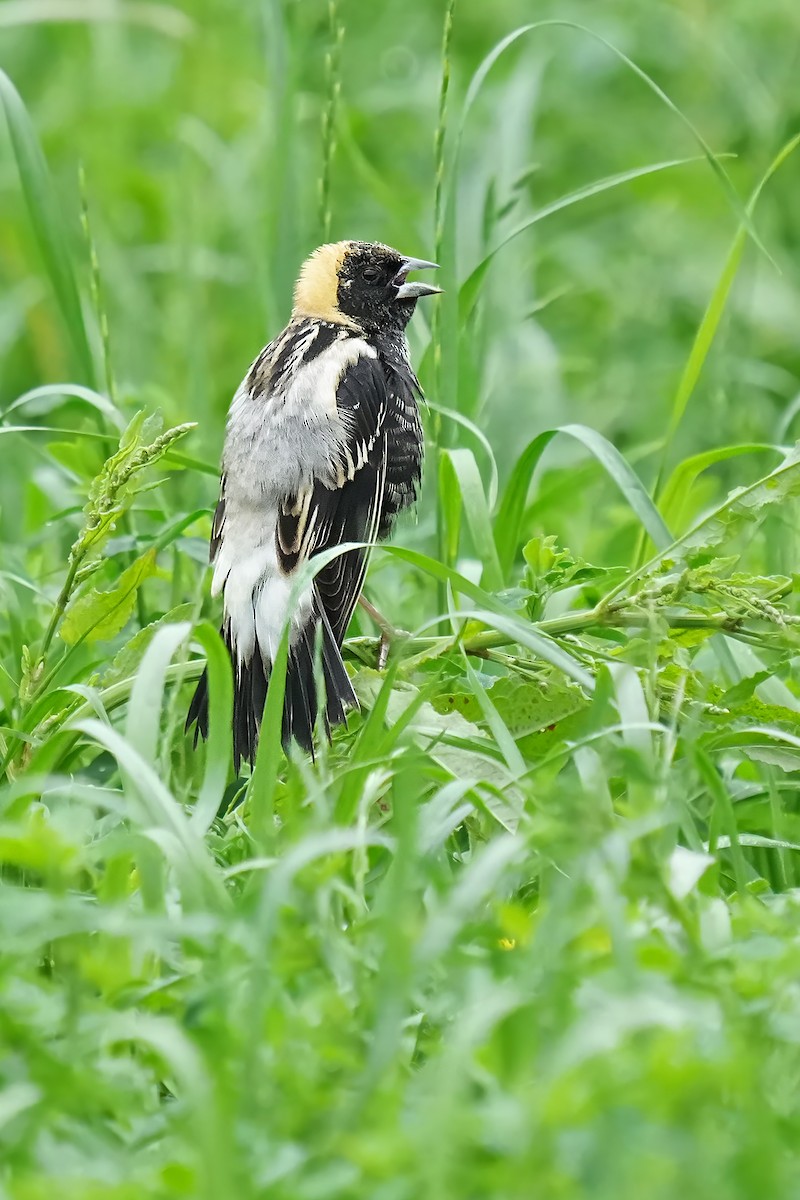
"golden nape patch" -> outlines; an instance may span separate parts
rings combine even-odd
[[[343,242],[324,244],[314,251],[302,266],[298,280],[295,286],[293,316],[310,317],[350,326],[355,326],[338,308],[337,297],[339,277],[338,273],[344,259],[349,243]]]

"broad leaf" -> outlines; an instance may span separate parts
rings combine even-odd
[[[62,620],[59,631],[62,640],[70,646],[84,640],[92,642],[112,639],[120,632],[133,614],[138,589],[145,580],[154,574],[156,565],[155,550],[149,550],[137,559],[123,572],[110,590],[103,591],[93,588],[73,601]]]

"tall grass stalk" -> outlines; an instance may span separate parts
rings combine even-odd
[[[448,95],[450,86],[452,41],[456,0],[446,0],[441,49],[441,71],[437,118],[434,140],[434,258],[446,272],[449,264],[445,264],[447,228],[446,182],[447,172],[446,136],[447,128]],[[437,302],[432,316],[433,384],[434,399],[440,404],[454,408],[458,406],[450,402],[457,394],[456,378],[449,379],[445,387],[445,357],[443,353],[443,338],[450,329],[451,322],[445,323],[442,302]],[[433,409],[430,424],[429,471],[439,490],[447,485],[447,479],[440,479],[440,452],[443,428],[440,411]],[[437,546],[440,557],[446,562],[448,540],[443,503],[437,506]],[[441,581],[437,586],[437,609],[443,614],[447,607],[447,588]],[[451,372],[457,370],[457,353],[447,355],[447,367]],[[444,303],[453,305],[457,304],[457,295],[443,298]],[[451,289],[455,288],[455,273],[450,277]]]
[[[332,213],[331,202],[331,187],[333,163],[336,147],[336,121],[341,92],[341,62],[345,28],[339,17],[338,0],[329,0],[328,7],[329,46],[326,53],[324,74],[325,82],[321,126],[322,156],[322,168],[318,186],[319,190],[319,222],[322,242],[329,242],[331,234]]]
[[[106,390],[109,399],[116,408],[117,398],[111,350],[111,337],[108,316],[105,304],[100,264],[96,245],[91,228],[88,187],[84,165],[80,163],[78,171],[79,188],[81,208],[81,225],[88,255],[90,271],[90,295],[99,333]]]

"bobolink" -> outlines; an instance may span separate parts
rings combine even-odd
[[[213,519],[210,549],[213,571],[212,596],[223,595],[222,633],[232,659],[234,675],[233,753],[237,771],[242,759],[254,760],[267,687],[297,572],[312,557],[333,546],[387,538],[398,514],[415,500],[421,472],[423,441],[417,402],[423,393],[410,364],[405,331],[419,297],[434,294],[441,289],[407,279],[410,272],[437,265],[405,256],[382,244],[348,241],[320,246],[304,264],[296,285],[290,324],[258,355],[230,405],[223,456],[220,497]],[[282,737],[310,751],[318,709],[314,662],[318,642],[326,697],[325,721],[328,732],[357,701],[340,653],[345,633],[364,581],[369,550],[345,551],[320,571],[291,614]],[[207,736],[209,686],[204,672],[191,704],[186,724]]]

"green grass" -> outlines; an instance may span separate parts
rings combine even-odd
[[[6,2],[0,14],[0,314],[0,1200],[193,1198],[528,1200],[796,1197],[800,1188],[799,1022],[800,683],[797,581],[800,457],[793,447],[800,404],[796,50],[800,16],[784,0],[704,6],[612,0],[434,4],[196,0],[192,5]],[[426,479],[419,514],[372,558],[367,594],[407,634],[379,674],[375,630],[357,614],[346,653],[362,708],[312,762],[279,750],[280,681],[271,689],[256,769],[234,780],[230,755],[231,676],[208,591],[206,550],[225,412],[246,365],[286,319],[297,264],[327,234],[380,239],[441,262],[445,296],[412,324],[412,352],[428,394]],[[209,742],[195,750],[183,731],[186,704],[205,660],[213,683]]]

